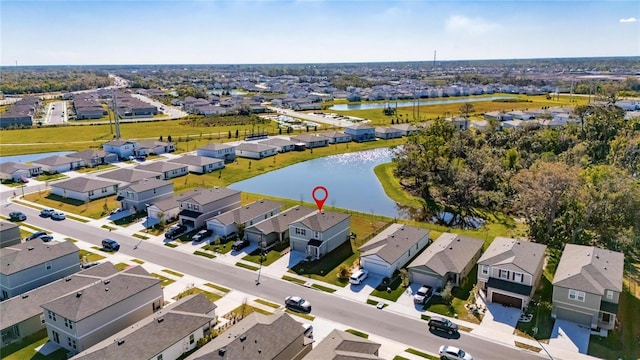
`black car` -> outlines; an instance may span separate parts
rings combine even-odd
[[[187,226],[180,224],[173,226],[165,233],[165,238],[171,239],[175,239],[183,234],[187,231]]]
[[[431,330],[437,330],[446,332],[450,335],[458,332],[458,326],[446,318],[434,316],[429,319],[428,325]]]
[[[43,231],[39,231],[32,234],[26,238],[24,239],[27,241],[33,240],[41,237],[49,235],[45,232]]]
[[[237,251],[238,251],[248,246],[249,246],[250,242],[248,240],[244,239],[243,240],[239,240],[235,242],[234,243],[232,246],[232,250]]]
[[[198,231],[194,236],[193,234],[192,240],[197,242],[200,241],[201,241],[208,237],[212,235],[212,230],[208,229]]]
[[[15,212],[11,212],[9,215],[10,221],[16,222],[21,221],[25,221],[27,218],[25,214],[21,212],[17,212],[17,211]]]
[[[103,239],[101,243],[104,250],[108,251],[115,252],[119,250],[120,246],[118,242],[112,239]]]
[[[288,309],[299,312],[310,313],[312,308],[310,302],[300,297],[296,296],[289,296],[285,298],[285,305]]]
[[[45,235],[38,238],[44,242],[49,242],[53,240],[53,236],[51,235]]]

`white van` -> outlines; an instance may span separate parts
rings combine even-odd
[[[350,276],[349,281],[351,284],[358,285],[362,283],[367,277],[368,275],[368,271],[363,269],[360,269],[355,272]]]

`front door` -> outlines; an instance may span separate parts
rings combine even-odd
[[[320,251],[319,247],[313,246],[308,246],[307,249],[307,254],[313,259],[319,259],[320,255]]]
[[[602,322],[604,323],[608,323],[606,324],[610,323],[611,319],[611,315],[608,313],[602,313]]]

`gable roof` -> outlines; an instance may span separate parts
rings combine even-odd
[[[334,139],[336,138],[349,137],[350,139],[351,135],[347,134],[343,133],[345,132],[333,131],[326,131],[319,134],[320,135],[329,138]]]
[[[231,148],[232,149],[236,147],[228,144],[212,143],[201,147],[197,148],[197,150],[202,150],[217,151]]]
[[[96,190],[113,186],[118,184],[117,182],[109,181],[86,177],[77,177],[50,185],[53,187],[80,192],[86,192]]]
[[[618,292],[622,292],[622,285],[624,262],[624,254],[619,252],[588,246],[570,244],[566,244],[556,271],[554,276],[553,285],[579,290],[594,294],[604,295],[606,289],[613,290]]]
[[[113,140],[103,144],[106,145],[110,146],[119,147],[127,144],[131,144],[135,145],[136,143],[135,141],[125,140]]]
[[[174,194],[166,198],[152,202],[150,205],[156,207],[160,210],[165,211],[173,209],[178,208],[183,200],[191,198],[194,195],[198,193],[196,190],[190,190],[180,194]]]
[[[261,141],[259,141],[259,143],[269,145],[281,147],[279,146],[292,146],[296,144],[296,142],[289,140],[281,138],[274,137]]]
[[[402,224],[392,224],[377,235],[359,248],[361,257],[376,255],[389,264],[393,264],[409,250],[414,247],[420,240],[429,235],[429,230]]]
[[[314,349],[302,359],[307,360],[356,360],[360,359],[383,360],[377,354],[381,345],[372,341],[340,330],[334,329],[318,344],[314,348]]]
[[[103,158],[107,156],[108,155],[116,156],[115,154],[109,153],[103,150],[95,150],[90,149],[82,151],[81,151],[66,155],[69,157],[73,157],[88,160],[92,160],[96,158]]]
[[[281,233],[285,232],[288,228],[290,224],[315,211],[313,208],[301,206],[295,206],[252,226],[254,228],[266,235],[274,232]]]
[[[132,191],[137,192],[141,192],[152,189],[157,188],[163,187],[169,184],[173,190],[173,182],[154,178],[150,179],[144,179],[128,185],[121,188],[122,190],[126,189],[130,189]]]
[[[35,164],[36,164],[52,166],[68,164],[83,161],[83,159],[70,157],[71,156],[49,156],[51,157],[47,157],[33,161],[31,162]]]
[[[73,242],[69,241],[58,242],[58,241],[46,242],[38,241],[31,241],[0,248],[0,273],[6,275],[10,275],[55,259],[72,254],[78,254],[79,248]]]
[[[260,215],[273,210],[278,209],[285,204],[275,201],[262,199],[238,208],[233,209],[213,217],[216,220],[225,225],[238,224],[244,223]]]
[[[536,243],[524,240],[500,237],[496,237],[488,248],[478,261],[478,264],[495,266],[500,265],[511,264],[525,271],[530,274],[535,274],[542,266],[545,254],[546,245]]]
[[[320,211],[316,211],[306,216],[295,222],[301,224],[313,231],[323,232],[331,228],[341,222],[345,220],[350,218],[350,214],[346,214],[342,213],[326,211],[318,212]]]
[[[180,164],[198,166],[203,166],[211,164],[224,163],[224,160],[216,158],[207,157],[194,155],[184,155],[180,157],[168,160],[168,162],[178,163]]]
[[[181,201],[191,201],[196,203],[200,205],[205,205],[224,198],[232,196],[239,195],[240,191],[231,189],[224,187],[213,187],[215,188],[203,189],[194,189],[190,197],[186,197]]]
[[[448,272],[461,273],[473,258],[476,253],[480,251],[484,243],[482,240],[474,238],[451,233],[443,233],[423,252],[410,263],[407,268],[416,268],[424,266],[427,267],[441,276],[445,276]]]
[[[345,129],[357,130],[360,129],[370,130],[374,130],[374,128],[372,125],[363,123],[358,123],[360,124],[356,124],[345,127]]]
[[[324,136],[308,134],[301,134],[299,135],[290,137],[291,140],[297,142],[311,142],[309,143],[321,141],[322,142],[327,142],[328,138]]]
[[[279,149],[275,146],[259,143],[253,143],[243,142],[237,146],[235,150],[237,151],[241,151],[260,152],[271,150],[275,150]]]
[[[133,183],[144,179],[148,179],[155,178],[160,175],[156,174],[158,173],[146,171],[128,168],[122,168],[107,172],[97,175],[97,177],[105,178],[121,182]]]
[[[156,161],[151,163],[136,166],[135,169],[148,171],[162,173],[175,170],[182,169],[184,168],[186,171],[186,165],[173,162],[160,161]]]
[[[160,280],[151,276],[145,271],[146,275],[140,275],[124,271],[116,274],[103,281],[92,284],[81,289],[77,292],[63,296],[43,304],[42,308],[51,311],[75,322],[80,321],[88,317],[114,305],[151,287],[156,287],[160,288]],[[135,268],[141,268],[139,265]]]
[[[18,170],[27,170],[40,168],[41,166],[27,164],[12,162],[7,162],[5,163],[0,163],[0,172],[2,173],[11,174]]]

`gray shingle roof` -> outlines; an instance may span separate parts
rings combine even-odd
[[[480,239],[449,233],[443,233],[422,253],[409,264],[407,268],[427,267],[438,274],[444,276],[449,272],[460,273],[469,263],[482,247],[484,242]]]
[[[199,166],[203,166],[211,164],[225,163],[222,159],[192,155],[185,155],[180,157],[167,160],[170,162],[187,165]]]
[[[281,147],[279,146],[291,146],[296,144],[296,142],[290,140],[274,137],[275,138],[270,138],[266,140],[260,141],[259,142],[259,143],[269,145]]]
[[[216,188],[202,189],[195,189],[192,196],[183,200],[184,201],[190,200],[201,205],[205,205],[210,203],[227,197],[236,195],[241,193],[240,191],[234,190],[228,188],[222,187],[214,187]]]
[[[275,150],[279,149],[275,146],[265,144],[257,143],[251,143],[245,142],[238,145],[235,150],[238,151],[242,151],[261,152],[271,150]]]
[[[83,161],[82,159],[78,158],[74,158],[67,156],[49,156],[51,157],[47,157],[33,161],[32,163],[40,165],[46,165],[53,166],[73,163]]]
[[[66,155],[69,157],[73,157],[88,160],[92,160],[96,158],[103,158],[109,154],[110,154],[103,150],[93,150],[89,149],[87,150],[81,151]]]
[[[303,358],[303,360],[352,360],[365,359],[382,360],[383,358],[377,356],[381,344],[376,343],[372,341],[340,330],[334,329],[320,343],[316,345],[312,351]]]
[[[316,212],[310,214],[297,221],[296,222],[304,225],[311,230],[316,231],[323,232],[331,228],[341,222],[345,220],[350,218],[350,214],[346,214],[342,213],[325,211],[320,212],[316,211]]]
[[[123,140],[113,140],[104,144],[104,145],[108,145],[118,147],[128,144],[134,144],[135,146],[136,142],[135,141]]]
[[[158,173],[126,168],[123,168],[111,171],[97,175],[98,177],[105,178],[122,182],[131,183],[139,181],[145,179],[155,178],[160,175],[156,174]]]
[[[63,296],[42,305],[44,309],[49,310],[63,317],[76,322],[80,321],[90,316],[146,289],[156,286],[160,287],[160,280],[150,276],[132,274],[127,272],[121,272],[108,279],[108,283],[101,281],[86,287],[77,292]]]
[[[511,264],[525,271],[530,274],[535,274],[539,268],[541,268],[544,260],[546,245],[531,242],[524,240],[500,237],[496,237],[488,248],[478,261],[478,264],[495,266],[500,265]]]
[[[419,240],[429,235],[429,230],[402,224],[392,224],[359,248],[361,257],[373,255],[376,255],[388,263],[393,264],[410,249],[415,247]]]
[[[256,224],[252,227],[258,230],[265,235],[275,232],[282,233],[286,231],[291,223],[296,221],[305,216],[317,210],[309,207],[295,206],[275,216],[269,218]]]
[[[70,254],[78,253],[79,249],[73,242],[69,241],[58,242],[54,241],[46,243],[38,240],[13,245],[4,248],[0,248],[0,273],[6,275],[10,275],[21,271]]]
[[[216,220],[225,225],[238,224],[242,224],[264,213],[277,210],[285,204],[275,201],[262,199],[235,209],[234,209],[213,217]]]
[[[175,194],[167,198],[166,198],[150,203],[154,206],[163,211],[165,211],[173,209],[178,208],[180,204],[183,200],[191,198],[194,195],[198,194],[198,191],[194,190],[190,190],[186,192],[179,194]]]
[[[235,148],[235,146],[229,145],[227,144],[211,143],[197,149],[200,150],[205,150],[216,151],[231,148]]]
[[[11,174],[18,170],[27,170],[40,168],[40,166],[36,165],[25,164],[12,162],[8,162],[4,163],[0,163],[0,172],[4,173]]]
[[[180,164],[172,162],[160,161],[156,161],[148,164],[140,165],[136,166],[135,169],[154,172],[162,173],[188,167],[184,164]]]
[[[120,189],[129,189],[135,192],[142,192],[148,190],[165,186],[169,184],[173,187],[173,183],[170,181],[161,180],[153,178],[151,179],[144,179],[137,182],[131,184]]]
[[[86,192],[114,186],[119,184],[116,182],[86,177],[77,177],[64,181],[59,182],[50,185],[53,187],[69,190],[80,192]]]
[[[618,292],[622,292],[622,285],[624,262],[624,257],[623,253],[613,251],[589,246],[567,244],[564,249],[554,277],[553,285],[579,290],[594,294],[604,295],[605,289],[613,290]]]

